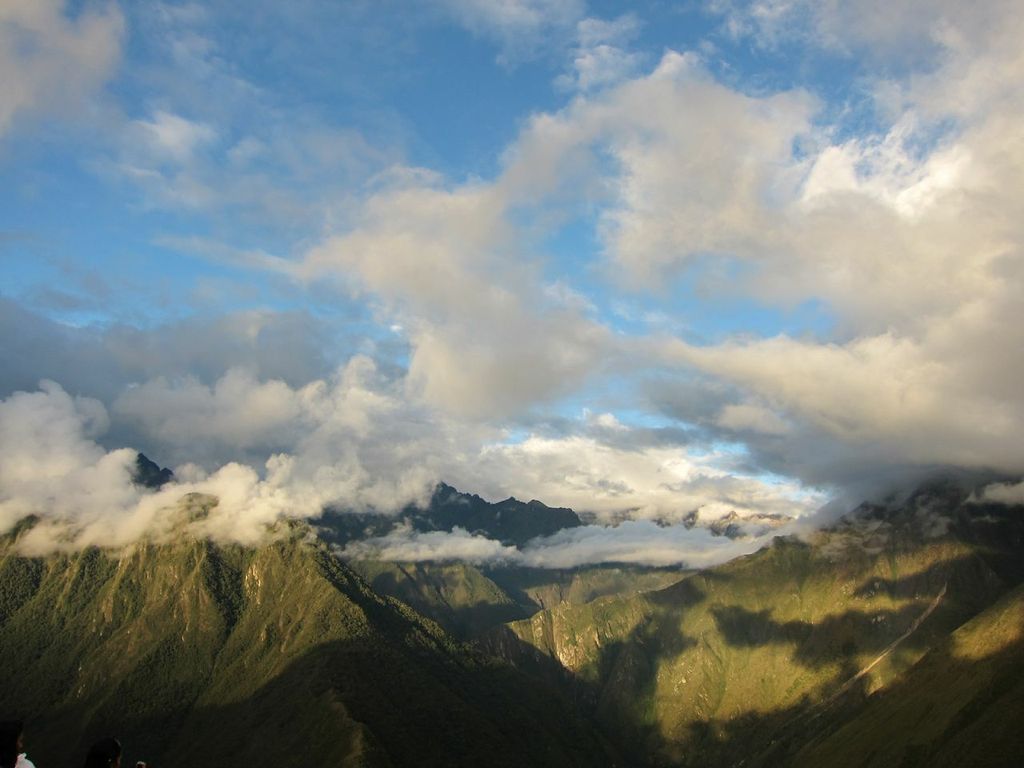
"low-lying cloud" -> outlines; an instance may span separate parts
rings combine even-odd
[[[164,539],[183,526],[182,498],[199,493],[217,500],[207,516],[191,525],[193,533],[241,543],[257,543],[280,519],[314,519],[326,508],[393,513],[412,503],[424,503],[439,480],[453,481],[470,491],[492,492],[492,498],[508,496],[510,486],[523,496],[539,496],[552,505],[571,506],[605,520],[648,518],[643,526],[594,527],[591,538],[553,538],[528,561],[558,567],[576,557],[567,550],[591,551],[577,557],[658,563],[680,557],[690,539],[677,541],[672,554],[656,546],[646,561],[641,550],[662,531],[650,520],[677,521],[696,509],[707,522],[729,512],[802,514],[813,508],[817,498],[796,486],[732,475],[715,465],[714,456],[688,456],[685,447],[617,445],[596,439],[613,421],[610,416],[583,421],[599,425],[590,437],[537,438],[508,442],[499,431],[453,420],[405,399],[403,381],[386,378],[369,358],[356,356],[329,378],[295,389],[280,381],[262,382],[232,371],[210,388],[190,379],[173,385],[162,379],[127,390],[111,412],[97,399],[72,396],[53,381],[44,381],[36,392],[17,392],[0,402],[0,529],[7,530],[27,515],[37,515],[39,522],[21,539],[21,548],[34,553],[92,545],[117,547],[145,537]],[[136,449],[100,445],[113,418],[134,422],[135,431],[168,451],[186,455],[194,441],[223,450],[267,454],[261,462],[178,463],[174,481],[153,493],[132,483]],[[433,536],[407,531],[380,545],[406,559],[463,559],[478,561],[525,556],[463,533]],[[567,473],[582,461],[593,464],[586,472]],[[616,423],[615,434],[628,429]]]
[[[350,559],[370,558],[406,562],[460,560],[479,565],[509,566],[514,565],[540,568],[567,569],[590,564],[619,563],[653,566],[709,567],[755,551],[781,532],[735,539],[714,535],[710,530],[700,527],[688,528],[681,525],[663,526],[647,520],[627,520],[615,525],[590,525],[562,530],[548,537],[540,537],[527,542],[521,549],[457,528],[450,532],[418,532],[404,527],[383,536],[351,544],[340,553]]]

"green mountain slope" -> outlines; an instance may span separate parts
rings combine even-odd
[[[964,504],[964,494],[934,488],[915,497],[900,509],[867,509],[806,543],[777,539],[772,547],[687,578],[662,590],[631,597],[607,597],[582,605],[560,604],[489,637],[490,647],[547,679],[555,679],[537,658],[549,658],[571,673],[577,697],[588,702],[598,722],[656,765],[784,765],[814,734],[827,734],[856,713],[868,694],[897,682],[915,662],[1020,580],[1021,510]]]
[[[115,732],[130,746],[130,757],[148,758],[155,765],[223,766],[244,764],[373,766],[436,765],[615,765],[601,737],[576,716],[556,691],[528,682],[516,669],[465,647],[400,603],[382,597],[299,527],[279,541],[258,549],[219,546],[207,541],[184,540],[168,545],[141,544],[117,554],[91,550],[41,558],[23,558],[12,551],[9,535],[0,552],[0,711],[28,720],[31,753],[39,766],[78,763],[88,742]]]
[[[545,608],[565,603],[582,604],[606,595],[633,595],[663,587],[680,580],[685,574],[678,569],[599,565],[567,570],[555,570],[513,567],[480,568],[464,563],[401,563],[373,560],[353,560],[348,564],[366,579],[376,592],[402,601],[422,615],[432,619],[460,638],[472,638],[503,623],[526,618]]]
[[[679,568],[659,568],[629,565],[603,564],[563,570],[532,568],[494,568],[487,571],[487,576],[521,603],[535,610],[555,607],[561,603],[582,604],[603,597],[617,595],[634,595],[666,587],[681,580],[687,573]]]
[[[535,611],[512,597],[476,567],[463,563],[400,563],[372,560],[356,560],[348,564],[362,575],[376,592],[402,601],[420,614],[437,622],[449,632],[461,638],[470,638],[486,630],[509,621],[525,618]]]
[[[815,766],[1008,766],[1021,764],[1024,754],[1024,731],[1020,727],[1020,717],[1024,710],[1024,587],[1017,587],[994,605],[972,619],[927,654],[896,685],[871,697],[863,709],[833,734],[802,749],[794,764],[811,768]]]

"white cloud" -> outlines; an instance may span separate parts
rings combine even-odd
[[[244,450],[291,444],[294,440],[289,433],[304,426],[299,420],[304,406],[316,393],[316,384],[296,391],[280,380],[258,382],[250,373],[240,369],[231,369],[210,388],[193,377],[173,384],[162,377],[125,390],[112,405],[118,415],[137,424],[139,429],[163,443],[183,446],[221,444]]]
[[[814,506],[815,498],[796,487],[736,476],[716,466],[716,457],[691,455],[679,447],[644,448],[631,445],[631,428],[601,416],[582,423],[620,442],[600,443],[596,438],[530,439],[518,444],[503,444],[494,429],[445,417],[443,413],[413,405],[404,398],[402,382],[384,379],[370,359],[355,357],[333,377],[294,389],[279,381],[261,382],[234,370],[210,388],[190,379],[174,383],[159,379],[129,390],[115,404],[114,419],[131,424],[154,457],[211,453],[225,457],[252,456],[247,465],[234,460],[211,461],[213,472],[188,462],[175,468],[176,481],[155,494],[144,493],[129,482],[136,452],[130,448],[104,449],[97,441],[107,433],[110,417],[98,400],[72,397],[51,381],[34,393],[19,392],[0,402],[0,443],[5,459],[0,475],[0,528],[6,529],[28,513],[43,518],[24,545],[34,551],[91,544],[117,546],[145,536],[161,537],[182,523],[175,507],[186,493],[210,494],[219,500],[208,519],[195,523],[195,532],[230,541],[255,542],[280,518],[313,518],[328,504],[344,509],[391,511],[426,498],[435,483],[443,478],[498,499],[514,491],[597,513],[608,519],[643,517],[678,520],[696,508],[707,521],[732,511],[802,513]],[[494,544],[413,537],[401,546],[448,553],[437,557],[495,558]]]
[[[1024,168],[1022,20],[1013,5],[995,2],[976,12],[943,1],[931,15],[910,4],[769,2],[728,7],[736,35],[803,35],[832,52],[865,48],[884,58],[919,47],[901,64],[867,72],[881,130],[853,134],[806,91],[744,93],[715,79],[694,52],[667,52],[650,74],[632,76],[638,60],[626,50],[635,22],[585,19],[583,3],[453,3],[449,6],[469,28],[497,40],[508,56],[552,37],[577,47],[571,102],[558,112],[534,114],[502,157],[497,178],[450,183],[435,173],[398,164],[357,133],[275,111],[254,88],[219,65],[214,44],[190,28],[203,16],[175,15],[171,55],[217,97],[205,111],[177,92],[125,126],[124,135],[145,139],[113,160],[158,202],[202,208],[229,205],[301,220],[328,234],[293,263],[255,250],[227,257],[313,283],[327,282],[370,305],[377,321],[409,340],[408,371],[384,372],[362,357],[330,374],[304,321],[283,324],[258,312],[231,316],[216,327],[185,323],[167,331],[168,340],[122,328],[80,337],[64,330],[43,336],[62,348],[61,380],[69,387],[94,375],[89,355],[67,351],[79,339],[119,369],[102,385],[117,434],[143,436],[175,457],[225,469],[188,481],[224,495],[223,521],[251,502],[261,522],[283,513],[307,514],[328,498],[386,507],[414,497],[440,478],[496,496],[509,491],[598,513],[672,519],[689,511],[801,511],[818,501],[799,487],[753,479],[747,461],[823,484],[888,467],[954,465],[1022,472],[1024,311]],[[628,337],[601,323],[599,300],[544,269],[545,235],[580,212],[597,222],[608,293],[617,302],[630,287],[643,299],[684,275],[709,299],[721,294],[780,309],[816,302],[836,324],[814,336],[745,337],[709,343]],[[608,373],[634,382],[649,371],[694,396],[684,417],[705,444],[716,434],[748,442],[750,454],[639,442],[636,430],[603,416],[560,433],[538,429],[518,442],[504,442],[499,428],[531,423],[539,410]],[[117,40],[117,11],[66,18],[54,2],[1,11],[0,56],[12,57],[11,30],[30,30],[54,57],[0,101],[0,124],[52,100],[54,72],[79,65],[93,91],[117,54],[95,55],[96,41]],[[83,498],[100,498],[99,480],[121,477],[126,454],[105,450],[73,424],[99,409],[51,389],[8,400],[52,426],[39,431],[65,446],[67,490]],[[59,505],[40,477],[11,474],[6,510]],[[364,180],[386,165],[361,201],[324,176]],[[11,366],[50,364],[24,342]],[[117,510],[150,510],[127,491],[108,503]]]
[[[571,71],[556,78],[556,86],[586,92],[616,84],[635,74],[643,60],[641,54],[627,50],[625,46],[637,35],[641,24],[634,15],[625,15],[609,21],[596,18],[585,18],[577,23],[577,42],[572,54]]]
[[[652,72],[587,97],[578,97],[560,113],[535,115],[506,155],[506,166],[495,186],[511,200],[561,199],[568,194],[600,205],[600,235],[617,279],[624,277],[639,288],[659,286],[666,275],[689,265],[698,254],[748,256],[775,247],[779,239],[776,224],[781,206],[790,199],[806,171],[793,161],[793,143],[810,131],[815,102],[807,93],[796,91],[758,97],[747,96],[714,81],[695,54],[668,51]]]
[[[463,529],[456,526],[452,532],[417,532],[408,527],[403,527],[384,536],[352,543],[345,548],[341,556],[353,559],[364,559],[368,558],[401,562],[440,561],[453,560],[481,564],[509,563],[517,561],[519,553],[515,546],[504,546],[501,542],[477,535],[472,535]]]
[[[938,464],[1019,471],[1024,465],[1017,439],[1022,426],[1022,410],[1016,395],[997,393],[990,387],[982,389],[967,370],[934,355],[911,340],[887,335],[858,339],[845,345],[824,345],[781,338],[701,348],[677,343],[673,348],[678,360],[726,379],[773,402],[791,416],[811,424],[828,437],[870,453],[921,465]]]
[[[119,59],[124,21],[115,3],[85,10],[72,19],[65,16],[63,0],[32,0],[32,2],[3,2],[0,6],[0,79],[0,136],[6,133],[19,115],[69,112],[81,106],[110,76]]]
[[[679,445],[651,446],[618,445],[611,439],[594,436],[572,435],[559,438],[531,436],[517,443],[488,445],[465,470],[467,482],[475,480],[475,486],[484,492],[505,488],[521,498],[540,498],[550,505],[564,506],[595,514],[606,520],[623,516],[680,522],[691,511],[699,510],[703,520],[713,520],[734,511],[743,516],[755,513],[777,513],[796,517],[816,509],[823,501],[822,496],[802,490],[797,483],[773,483],[732,473],[728,469],[733,456]]]
[[[186,163],[192,160],[195,152],[203,145],[213,142],[217,135],[215,130],[205,123],[192,121],[176,114],[158,110],[147,120],[139,120],[134,123],[140,130],[141,136],[151,152],[158,156],[163,156],[177,163]]]
[[[986,486],[982,491],[980,495],[980,501],[985,502],[991,502],[1009,505],[1020,505],[1024,504],[1024,482],[1016,483],[997,483]]]
[[[925,13],[904,32],[933,40],[934,53],[910,78],[876,81],[888,128],[835,143],[832,139],[843,127],[820,124],[825,115],[812,97],[799,91],[751,96],[714,81],[693,54],[668,53],[653,73],[572,103],[559,113],[535,116],[506,156],[507,164],[497,186],[512,199],[529,193],[557,201],[571,185],[578,197],[603,202],[603,235],[612,279],[653,290],[688,270],[706,296],[746,297],[785,309],[813,300],[835,319],[834,340],[748,337],[705,347],[679,344],[668,357],[686,369],[705,371],[758,400],[801,433],[804,449],[837,456],[844,451],[822,450],[826,441],[900,465],[953,465],[1024,472],[1024,457],[1015,438],[1024,419],[1024,399],[1011,382],[1024,373],[1020,328],[1024,209],[1017,191],[1024,180],[1024,145],[1016,128],[1024,114],[1024,98],[1008,84],[1024,72],[1019,40],[1024,20],[997,2],[977,20],[945,5],[939,26]],[[720,404],[719,427],[753,427],[752,412]],[[864,30],[864,44],[883,45],[882,30]],[[776,3],[761,10],[780,17],[791,11]],[[862,465],[857,456],[845,453],[851,465]]]
[[[699,527],[688,529],[682,526],[660,526],[650,521],[634,520],[623,522],[616,526],[588,526],[563,530],[549,537],[530,541],[523,551],[522,562],[529,566],[551,568],[570,568],[593,563],[614,562],[661,566],[678,565],[691,568],[709,567],[757,550],[770,541],[770,536],[732,540],[723,536],[714,536],[709,530]]]
[[[701,418],[705,425],[767,436],[799,432],[802,447],[822,455],[856,457],[821,447],[827,441],[901,465],[948,464],[1022,471],[1024,458],[1014,440],[1024,416],[1024,401],[1012,382],[1024,371],[1019,332],[1024,210],[1016,191],[1024,177],[1024,148],[1015,127],[1024,111],[1022,100],[997,87],[974,115],[958,100],[955,123],[938,131],[935,120],[948,118],[930,75],[914,80],[888,130],[833,143],[811,95],[798,91],[751,96],[714,81],[696,55],[668,52],[652,73],[574,100],[561,112],[535,115],[505,154],[502,173],[490,184],[475,182],[450,189],[414,184],[387,191],[370,200],[355,228],[307,254],[302,267],[307,276],[348,275],[378,298],[409,332],[413,347],[412,378],[428,402],[475,415],[510,413],[576,389],[595,375],[633,364],[658,344],[612,336],[586,313],[585,302],[559,309],[526,259],[530,242],[508,213],[598,202],[610,279],[650,291],[690,269],[706,295],[744,296],[784,308],[815,300],[836,318],[836,340],[750,337],[704,347],[670,343],[653,360],[716,376],[740,393]],[[961,68],[960,48],[937,74],[954,90],[981,77],[973,67]],[[994,49],[1014,68],[1018,54],[1000,42]]]
[[[90,522],[97,522],[135,504],[139,494],[129,483],[130,469],[136,459],[133,451],[104,451],[90,437],[105,432],[108,423],[106,411],[99,401],[86,398],[72,398],[54,382],[43,382],[39,392],[15,394],[0,403],[0,452],[4,457],[0,470],[0,528],[7,529],[24,516],[40,512],[58,517],[74,516]]]
[[[528,246],[507,220],[508,201],[497,189],[468,185],[451,191],[414,182],[385,190],[368,199],[353,231],[331,238],[307,253],[297,271],[307,279],[339,281],[378,298],[391,319],[405,329],[413,348],[409,371],[411,393],[434,405],[462,414],[502,416],[575,389],[613,351],[606,330],[587,318],[578,302],[563,303],[561,295],[546,289],[538,270],[523,253]]]
[[[127,448],[106,451],[93,438],[92,432],[105,432],[106,411],[98,401],[70,397],[60,386],[46,381],[38,393],[17,392],[0,403],[0,445],[6,457],[0,473],[0,527],[6,530],[25,515],[36,514],[43,519],[21,543],[32,552],[89,545],[120,546],[144,536],[165,536],[175,524],[182,524],[174,510],[185,493],[213,495],[218,501],[208,518],[195,524],[196,534],[250,544],[267,535],[267,526],[284,517],[315,517],[329,502],[342,502],[360,508],[392,509],[425,496],[437,480],[423,459],[427,451],[415,448],[415,429],[401,444],[385,418],[367,422],[369,413],[389,406],[362,388],[373,367],[356,358],[342,374],[334,393],[318,392],[322,420],[312,434],[296,439],[293,454],[270,454],[262,470],[230,461],[211,473],[191,464],[176,468],[176,481],[154,494],[143,492],[129,482],[137,451]],[[249,393],[269,401],[284,394],[280,385]],[[171,434],[170,439],[185,439],[185,435]]]
[[[456,22],[475,33],[495,40],[501,47],[499,63],[513,64],[537,54],[549,37],[565,35],[584,14],[586,7],[584,0],[443,0],[442,4]]]
[[[626,521],[614,526],[591,525],[563,530],[551,536],[533,539],[520,549],[456,528],[453,532],[418,533],[405,528],[394,531],[384,536],[349,545],[341,554],[348,558],[372,558],[405,562],[463,560],[477,564],[517,565],[541,568],[572,568],[584,565],[604,563],[625,563],[654,566],[709,567],[755,551],[771,540],[769,536],[733,540],[723,536],[715,536],[703,527],[688,529],[682,526],[661,526],[649,521]]]

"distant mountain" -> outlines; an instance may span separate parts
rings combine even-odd
[[[699,526],[706,527],[713,535],[736,539],[748,536],[762,536],[792,521],[791,517],[776,513],[754,513],[746,515],[741,515],[734,510],[720,517],[705,520],[700,514],[699,510],[693,510],[683,518],[683,525],[688,528]]]
[[[153,490],[157,490],[175,478],[173,472],[167,468],[161,468],[141,452],[137,454],[135,466],[132,477],[133,483]]]
[[[0,541],[0,715],[27,719],[30,754],[38,765],[79,764],[90,741],[115,733],[128,746],[130,759],[149,759],[153,765],[521,766],[593,766],[621,764],[603,739],[552,686],[539,686],[512,667],[458,642],[399,602],[380,596],[298,524],[275,543],[254,549],[183,539],[169,545],[139,544],[116,553],[92,549],[42,558],[19,557],[11,545],[30,520]]]
[[[408,526],[418,532],[451,531],[456,527],[500,541],[507,545],[521,546],[532,538],[551,535],[557,531],[582,525],[580,518],[569,508],[551,508],[537,500],[523,502],[511,497],[495,503],[488,502],[476,495],[463,493],[441,482],[435,489],[427,506],[410,505],[395,515],[327,509],[319,521],[322,537],[335,544],[343,545],[355,540],[383,536],[401,526]]]

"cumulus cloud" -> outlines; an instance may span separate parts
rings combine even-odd
[[[522,440],[508,440],[503,430],[409,401],[403,380],[386,377],[369,358],[356,357],[330,377],[294,389],[279,381],[259,381],[239,371],[230,371],[211,387],[192,381],[155,380],[128,390],[116,401],[112,412],[148,445],[178,461],[205,459],[211,465],[241,456],[259,457],[275,453],[292,457],[291,479],[316,485],[323,495],[332,486],[337,499],[356,507],[367,504],[387,510],[398,508],[440,479],[495,499],[514,495],[572,508],[609,520],[625,516],[678,521],[695,510],[707,521],[728,514],[780,513],[791,517],[805,514],[820,504],[823,497],[792,483],[743,475],[735,454],[687,447],[685,432],[628,427],[609,414],[591,414],[563,423],[564,435],[530,434]],[[357,477],[368,483],[379,478],[404,478],[405,496],[355,492]]]
[[[929,14],[900,15],[906,24],[885,24],[887,33],[930,39],[934,51],[912,76],[898,81],[880,73],[875,82],[878,114],[889,127],[837,141],[844,126],[829,124],[814,97],[800,91],[749,95],[714,80],[695,55],[668,52],[653,72],[531,120],[510,152],[496,188],[513,200],[521,189],[557,200],[569,178],[580,195],[595,194],[603,205],[601,233],[610,274],[650,291],[682,274],[695,280],[707,296],[744,297],[783,308],[819,301],[836,320],[827,337],[746,337],[715,344],[667,343],[657,358],[674,362],[686,377],[698,370],[734,389],[716,413],[697,413],[700,422],[735,433],[800,434],[796,444],[810,453],[845,457],[851,466],[866,467],[871,456],[902,467],[955,466],[1024,471],[1019,441],[1024,402],[1013,383],[1024,369],[1019,319],[1024,236],[1019,189],[1024,171],[1018,124],[1024,108],[1019,91],[1008,86],[1024,69],[1018,44],[1022,21],[1007,4],[994,3],[978,18],[944,5],[938,21]],[[794,4],[758,4],[759,14],[786,15]],[[883,45],[882,29],[864,29],[863,44]],[[759,440],[759,460],[788,447]],[[823,4],[822,26],[841,15],[835,4]]]
[[[364,401],[362,414],[354,412],[360,396],[358,379],[365,372],[366,362],[356,359],[347,370],[348,379],[338,385],[349,389],[319,403],[318,407],[332,411],[316,433],[299,441],[295,454],[277,453],[269,456],[261,470],[231,461],[211,472],[193,464],[176,468],[176,480],[152,495],[130,483],[137,451],[125,447],[106,451],[96,441],[109,424],[107,411],[97,400],[72,397],[54,382],[43,382],[40,392],[17,392],[0,403],[0,442],[5,458],[0,475],[0,524],[5,530],[30,513],[42,519],[24,539],[23,546],[35,552],[88,545],[119,546],[147,535],[165,535],[182,516],[176,510],[183,496],[194,493],[215,497],[216,503],[210,515],[195,526],[197,533],[250,544],[266,535],[267,527],[283,517],[305,518],[318,515],[327,503],[342,502],[360,508],[390,509],[427,495],[434,479],[421,454],[410,455],[409,447],[393,443],[375,449],[374,459],[391,461],[389,470],[379,465],[372,474],[363,467],[356,440],[343,438],[351,432],[369,432],[369,426],[359,423],[370,410],[387,406]],[[257,393],[268,399],[280,394],[280,389]],[[333,456],[323,454],[329,448],[339,451]],[[380,430],[374,436],[386,439]]]
[[[164,445],[197,446],[195,460],[202,459],[205,450],[218,445],[246,451],[256,448],[272,452],[294,443],[294,431],[305,426],[300,421],[304,407],[315,395],[315,386],[296,391],[280,380],[258,381],[247,371],[232,368],[211,387],[191,377],[173,384],[164,378],[151,379],[122,393],[112,406],[119,416],[138,425],[139,430]]]
[[[0,69],[4,74],[0,89],[0,136],[6,133],[19,115],[65,112],[77,106],[107,80],[119,60],[124,20],[116,4],[112,3],[84,10],[72,18],[66,15],[63,0],[36,0],[27,3],[7,2],[0,5]]]
[[[1022,472],[1024,459],[1016,442],[1024,407],[1016,381],[1024,367],[1019,329],[1023,210],[1015,191],[1024,175],[1024,154],[1015,126],[1024,110],[1020,98],[964,61],[986,60],[997,71],[1017,71],[1020,55],[1005,29],[1021,25],[1016,17],[953,34],[960,17],[952,13],[940,59],[903,89],[888,129],[833,142],[838,127],[822,126],[821,104],[803,90],[749,95],[716,81],[693,53],[668,52],[650,73],[574,100],[560,112],[534,115],[505,155],[502,172],[493,181],[445,188],[436,181],[386,191],[368,202],[359,225],[306,254],[300,269],[306,277],[351,276],[411,329],[412,378],[428,402],[468,413],[508,413],[574,390],[598,373],[632,364],[676,366],[683,378],[698,372],[730,390],[694,416],[700,424],[755,443],[755,459],[793,471],[814,463],[806,481],[830,483],[821,455],[864,469],[872,458],[902,467],[949,465]],[[781,309],[816,300],[835,317],[835,328],[822,337],[746,337],[709,345],[617,338],[588,314],[585,303],[553,306],[528,258],[529,244],[510,216],[542,206],[579,204],[597,202],[605,265],[611,278],[653,293],[680,274],[694,278],[707,296],[745,297]],[[979,90],[988,96],[944,101],[940,83],[966,95]],[[785,433],[807,454],[804,463],[779,439]]]
[[[724,253],[749,264],[749,280],[742,277],[728,289],[783,306],[811,298],[824,302],[837,319],[836,336],[830,341],[786,337],[738,339],[707,347],[673,342],[670,355],[759,398],[785,418],[819,434],[808,448],[833,440],[855,466],[874,453],[882,461],[909,466],[957,466],[1020,473],[1024,467],[1018,436],[1024,419],[1024,399],[1010,381],[1024,372],[1019,320],[1024,235],[1020,197],[1015,192],[1024,177],[1024,151],[1014,126],[1024,114],[1024,100],[1006,88],[1005,77],[1024,72],[1024,61],[1014,40],[1021,32],[1021,18],[996,2],[975,19],[950,6],[889,28],[894,35],[930,34],[936,52],[927,69],[904,81],[879,80],[879,103],[894,110],[890,128],[835,144],[826,140],[811,155],[784,157],[775,168],[764,167],[783,194],[770,205],[753,197],[743,203],[748,221],[762,217],[759,240],[727,246]],[[677,259],[693,251],[691,244],[679,242]],[[881,44],[870,29],[864,39]],[[820,13],[838,12],[826,3]]]
[[[674,347],[680,359],[757,392],[843,442],[872,446],[880,443],[913,462],[1010,469],[1023,459],[1012,449],[1021,425],[1008,403],[963,385],[944,362],[924,355],[912,342],[889,336],[860,339],[845,345],[820,345],[779,337],[762,341],[710,347],[694,347],[679,343]]]
[[[610,361],[615,351],[606,328],[592,321],[575,301],[563,302],[560,294],[547,289],[509,219],[509,199],[497,188],[468,185],[451,190],[437,187],[429,177],[401,175],[398,184],[369,198],[353,231],[329,239],[306,254],[296,271],[305,279],[339,281],[380,300],[382,307],[405,329],[413,349],[409,370],[411,394],[420,394],[427,402],[463,414],[501,416],[574,390],[597,367]]]
[[[210,388],[193,381],[156,380],[128,390],[115,404],[114,418],[128,421],[156,455],[254,456],[250,463],[228,460],[176,466],[176,481],[152,495],[130,483],[135,449],[101,447],[112,417],[98,400],[72,396],[55,383],[45,382],[38,392],[17,392],[0,402],[0,442],[6,459],[0,478],[0,527],[7,528],[29,513],[42,517],[24,544],[35,551],[92,544],[115,546],[146,536],[164,536],[181,521],[181,498],[193,492],[217,498],[210,515],[193,526],[197,533],[231,541],[254,542],[278,519],[316,517],[327,504],[340,509],[394,511],[412,502],[423,502],[439,479],[455,480],[467,488],[507,496],[511,489],[531,489],[553,504],[571,504],[611,520],[635,516],[677,521],[694,509],[707,521],[728,512],[778,512],[800,514],[812,507],[813,497],[795,486],[736,476],[716,467],[712,456],[690,456],[678,447],[639,448],[626,437],[619,447],[594,440],[530,438],[510,445],[494,428],[453,420],[405,399],[401,382],[384,377],[370,359],[356,356],[331,377],[294,389],[279,381],[262,382],[232,370]],[[494,558],[493,544],[425,538],[406,532],[404,545],[428,552],[444,546],[442,557]],[[597,429],[630,430],[599,416]]]
[[[32,393],[18,392],[0,403],[0,452],[4,457],[0,471],[0,526],[5,530],[27,515],[42,512],[54,518],[75,518],[89,524],[105,525],[121,511],[133,508],[140,496],[130,483],[130,472],[136,453],[129,450],[104,451],[92,438],[105,431],[108,425],[107,412],[100,402],[87,398],[73,398],[53,382],[43,381],[40,391]]]
[[[916,47],[920,53],[864,72],[874,128],[866,132],[802,89],[746,92],[722,82],[694,52],[668,51],[648,73],[627,49],[636,22],[585,19],[582,3],[453,2],[446,6],[468,27],[522,56],[526,40],[557,36],[578,54],[565,83],[573,95],[562,109],[532,115],[503,154],[495,178],[454,181],[367,150],[357,134],[340,135],[313,121],[296,158],[288,122],[218,65],[213,43],[178,30],[176,56],[221,93],[272,118],[249,130],[172,102],[148,106],[124,130],[139,139],[139,155],[118,154],[120,173],[134,168],[159,204],[199,206],[218,200],[288,214],[302,210],[311,167],[345,168],[356,155],[353,178],[374,178],[368,192],[317,208],[320,238],[291,260],[254,251],[247,264],[357,303],[399,339],[400,352],[371,361],[375,339],[345,346],[308,315],[254,311],[174,323],[152,332],[126,327],[72,329],[33,318],[8,302],[0,303],[3,395],[50,376],[67,387],[13,395],[5,402],[10,446],[36,445],[4,480],[6,521],[30,507],[73,517],[51,488],[122,511],[136,531],[158,517],[152,500],[123,485],[128,446],[144,440],[178,462],[197,461],[176,488],[217,489],[223,501],[209,523],[247,531],[246,503],[261,524],[282,514],[309,515],[327,500],[386,509],[423,494],[439,478],[495,498],[512,493],[590,512],[602,519],[675,520],[696,508],[710,518],[730,511],[803,513],[823,500],[811,487],[856,486],[863,478],[957,466],[1022,474],[1024,307],[1024,164],[1022,19],[1012,3],[992,2],[977,12],[946,1],[924,14],[920,4],[766,2],[718,4],[736,36],[755,35],[765,45],[797,39],[833,56],[867,48],[882,59]],[[604,299],[665,297],[679,286],[782,311],[813,301],[834,321],[830,327],[696,340],[685,328],[661,323],[661,336],[639,338],[616,328]],[[674,420],[670,429],[644,431],[604,414],[537,429],[562,397],[590,398],[594,382],[629,386],[649,377],[646,407]],[[64,18],[57,3],[40,3],[37,11],[6,11],[0,55],[11,56],[10,29],[34,29],[86,72],[105,71],[75,43],[90,24],[112,35],[116,11]],[[586,266],[608,281],[594,296],[546,268],[544,238],[582,217],[600,245]],[[606,536],[644,540],[655,528],[632,524],[583,532],[548,551],[552,562],[571,562],[570,545],[615,553]],[[423,539],[406,532],[403,546],[422,552],[451,546],[481,558],[504,556],[468,534]],[[67,468],[54,483],[23,469],[45,454],[48,439]],[[275,198],[268,177],[287,165],[292,191]],[[31,108],[18,90],[3,120]],[[121,490],[104,500],[99,489],[106,480]]]
[[[696,255],[743,257],[757,249],[773,248],[776,208],[797,186],[803,170],[792,167],[794,143],[810,130],[815,103],[810,95],[799,90],[751,98],[714,80],[695,53],[668,51],[651,72],[584,98],[577,98],[561,112],[534,116],[506,155],[507,164],[496,186],[511,199],[555,198],[568,191],[600,203],[599,233],[616,277],[646,290],[659,285],[667,275],[691,264]]]
[[[821,495],[802,489],[797,483],[773,482],[734,473],[727,468],[738,458],[730,453],[709,451],[699,446],[688,449],[678,445],[625,446],[599,433],[588,435],[572,435],[564,437],[531,436],[520,442],[487,445],[473,464],[477,482],[486,491],[492,483],[499,483],[516,494],[544,499],[545,503],[566,506],[610,520],[624,517],[678,522],[691,512],[699,511],[702,518],[709,521],[733,512],[741,515],[772,512],[794,517],[810,512],[823,502]]]

